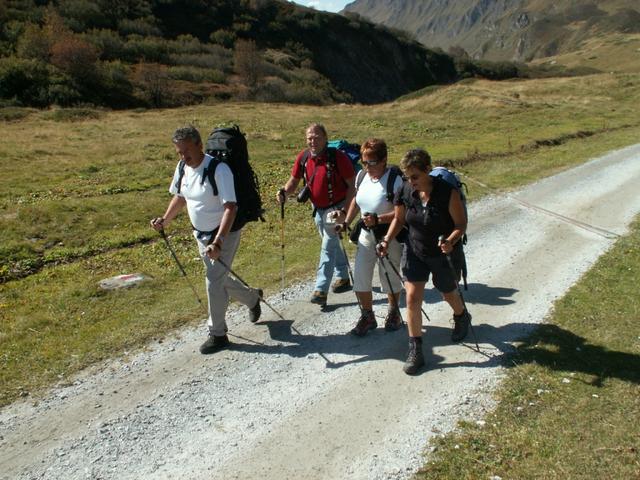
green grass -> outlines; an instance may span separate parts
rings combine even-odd
[[[636,109],[640,101],[640,75],[601,75],[589,77],[505,82],[469,81],[428,92],[424,95],[382,105],[317,107],[247,103],[228,103],[160,111],[88,112],[82,108],[65,114],[28,110],[23,117],[13,109],[2,124],[0,159],[0,406],[28,392],[34,396],[53,383],[95,362],[145,344],[149,340],[167,335],[180,326],[201,321],[202,315],[188,285],[180,277],[162,241],[148,225],[149,219],[163,213],[169,200],[168,185],[177,160],[169,140],[174,128],[190,121],[205,133],[219,123],[236,122],[246,131],[252,160],[260,181],[268,221],[247,226],[234,268],[245,280],[273,294],[280,286],[280,218],[274,195],[288,177],[295,154],[303,147],[304,129],[311,121],[325,122],[332,136],[359,142],[372,135],[388,140],[391,163],[397,163],[408,147],[427,147],[436,162],[451,161],[466,173],[498,190],[510,189],[570,167],[609,150],[637,142],[640,132]],[[319,242],[313,227],[308,206],[289,201],[286,212],[286,281],[308,278],[315,269]],[[200,294],[204,298],[203,275],[185,213],[168,231]],[[154,277],[149,283],[126,291],[101,292],[95,287],[101,278],[138,271]],[[536,141],[564,139],[549,147],[531,148]],[[470,199],[478,198],[488,192],[471,184]],[[571,138],[580,131],[594,132],[590,137]]]
[[[498,407],[485,418],[484,427],[464,422],[457,432],[435,441],[436,453],[417,477],[423,479],[486,479],[496,476],[507,479],[640,479],[640,438],[637,421],[640,415],[640,331],[638,327],[640,300],[637,287],[640,282],[640,222],[636,222],[630,235],[623,238],[557,303],[550,319],[521,344],[509,363],[512,367],[497,393]]]

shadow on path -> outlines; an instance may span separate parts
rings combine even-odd
[[[555,325],[514,322],[500,327],[484,324],[474,324],[475,332],[481,345],[481,352],[476,352],[471,331],[463,344],[476,354],[472,360],[448,362],[445,358],[432,352],[435,347],[451,345],[451,328],[427,325],[424,328],[423,350],[428,367],[422,373],[429,370],[462,367],[485,368],[502,364],[507,367],[527,363],[535,363],[554,370],[582,372],[593,376],[590,384],[599,386],[608,378],[615,378],[640,384],[640,355],[608,350],[602,346],[590,344],[583,338]],[[407,352],[407,337],[406,328],[393,332],[387,332],[381,327],[361,338],[348,333],[350,326],[345,325],[345,333],[320,336],[301,333],[295,327],[292,320],[261,322],[268,328],[271,340],[278,343],[273,345],[254,342],[232,344],[233,350],[251,353],[272,354],[283,354],[298,358],[317,355],[325,359],[327,368],[338,368],[365,362],[393,359],[403,362]],[[342,356],[346,355],[352,358],[330,358],[337,355]],[[517,348],[513,346],[514,341],[522,344]]]
[[[517,289],[506,287],[491,286],[480,283],[469,283],[467,291],[461,286],[465,302],[471,304],[480,304],[496,306],[501,306],[514,304],[515,300],[509,298],[519,291]],[[434,288],[426,288],[423,301],[427,304],[436,304],[443,301],[439,292]]]

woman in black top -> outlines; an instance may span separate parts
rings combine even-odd
[[[466,215],[459,192],[442,179],[430,176],[431,168],[431,158],[425,150],[415,149],[406,153],[400,164],[407,181],[395,197],[394,218],[387,234],[379,244],[380,255],[386,255],[388,244],[406,223],[410,234],[403,254],[402,265],[407,296],[408,329],[410,338],[408,358],[403,368],[407,374],[414,374],[425,364],[422,352],[422,325],[421,308],[425,286],[431,273],[433,283],[453,310],[454,327],[452,341],[461,341],[466,336],[472,316],[466,310],[457,289],[457,281],[446,259],[446,254],[451,256],[456,272],[461,271],[462,249],[461,241],[466,229]]]

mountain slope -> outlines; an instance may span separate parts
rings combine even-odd
[[[637,0],[608,0],[596,2],[569,0],[426,0],[356,0],[345,7],[344,13],[356,13],[373,21],[395,28],[401,28],[415,35],[418,40],[429,47],[439,47],[447,50],[453,47],[461,47],[473,57],[491,60],[511,60],[526,61],[571,52],[579,50],[588,39],[621,34],[634,37],[640,33],[640,6]]]
[[[455,63],[448,55],[428,50],[420,43],[397,36],[387,28],[365,21],[317,11],[287,2],[274,0],[132,0],[117,2],[105,0],[43,1],[18,0],[0,4],[0,67],[0,103],[37,106],[89,103],[115,107],[150,106],[158,107],[200,102],[209,98],[243,98],[300,103],[323,103],[353,101],[368,103],[385,101],[434,83],[448,83],[456,79]]]

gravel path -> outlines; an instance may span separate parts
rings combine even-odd
[[[407,479],[421,466],[429,438],[451,430],[459,419],[478,420],[494,405],[490,394],[503,373],[501,358],[512,349],[512,343],[546,318],[555,299],[561,296],[615,240],[521,204],[521,200],[620,235],[640,209],[640,144],[616,152],[530,186],[510,196],[493,196],[471,205],[468,253],[470,284],[466,297],[483,354],[473,351],[471,344],[453,345],[450,341],[449,311],[432,290],[426,293],[424,306],[432,321],[426,325],[425,345],[428,369],[417,377],[407,377],[401,369],[407,349],[406,330],[387,334],[382,328],[362,339],[347,334],[359,313],[352,293],[329,296],[330,311],[322,313],[306,302],[312,286],[304,283],[287,289],[284,303],[279,294],[267,300],[288,319],[282,322],[266,308],[258,325],[248,323],[246,310],[235,310],[230,321],[234,349],[205,357],[196,351],[203,338],[203,329],[181,331],[178,337],[150,346],[147,351],[88,370],[70,386],[53,390],[44,400],[19,402],[0,410],[0,478],[5,479],[205,479],[336,479]],[[376,293],[377,317],[385,316],[382,294]]]

